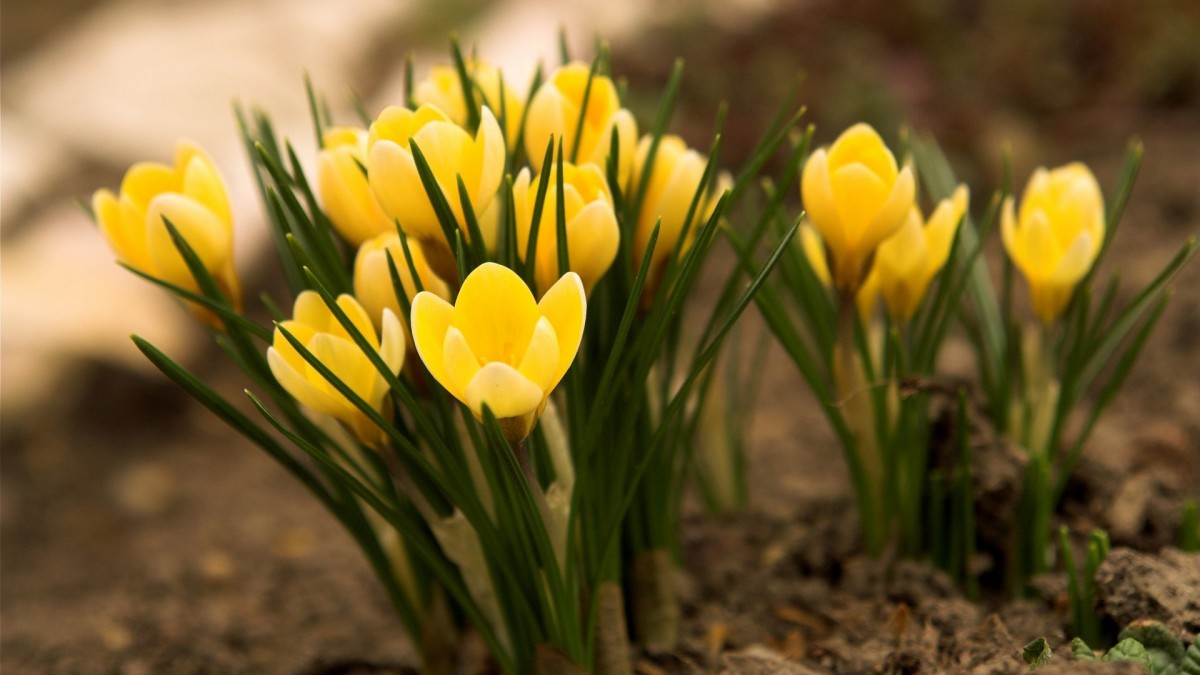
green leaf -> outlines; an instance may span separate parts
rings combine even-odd
[[[1179,671],[1185,675],[1200,675],[1200,639],[1195,639],[1188,649],[1183,659],[1179,665]]]
[[[1143,646],[1148,655],[1151,675],[1175,675],[1185,656],[1185,647],[1177,635],[1160,622],[1154,621],[1137,621],[1127,627],[1120,633],[1119,638],[1122,642],[1131,639]]]
[[[417,143],[415,138],[410,138],[409,145],[417,171],[426,195],[438,219],[448,246],[452,246],[456,239],[455,235],[459,230],[459,225],[442,189],[427,160]],[[414,198],[421,198],[414,194]]]
[[[473,130],[479,126],[481,120],[480,107],[475,97],[476,93],[473,80],[468,71],[457,37],[451,35],[451,52],[454,64],[459,80],[464,102],[468,117],[467,128]]]
[[[1094,651],[1085,641],[1077,637],[1071,641],[1071,650],[1075,661],[1083,661],[1096,662],[1098,659]]]
[[[575,164],[578,160],[579,145],[581,140],[583,127],[586,117],[594,80],[596,76],[600,61],[600,57],[598,55],[592,62],[580,104],[578,117],[576,121],[574,140],[570,153],[570,162]]]
[[[1029,665],[1031,671],[1036,670],[1046,665],[1052,657],[1053,653],[1045,637],[1040,637],[1024,646],[1022,653],[1022,657],[1025,663]]]
[[[1101,659],[1102,662],[1110,662],[1131,661],[1138,662],[1145,666],[1147,670],[1151,670],[1151,661],[1148,652],[1144,646],[1134,638],[1127,638],[1122,640],[1105,654]]]

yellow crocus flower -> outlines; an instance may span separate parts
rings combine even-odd
[[[591,69],[586,63],[574,62],[558,68],[537,91],[530,103],[526,118],[525,150],[534,171],[540,170],[547,146],[552,138],[563,143],[564,160],[579,164],[594,164],[605,172],[614,132],[618,134],[619,158],[618,176],[623,185],[631,168],[637,136],[637,125],[632,113],[622,107],[612,80],[608,76],[594,75],[588,91],[588,82]],[[585,91],[587,95],[587,109],[582,112],[583,124],[579,124]]]
[[[431,374],[443,387],[481,418],[484,404],[491,409],[510,443],[517,444],[528,436],[546,404],[547,398],[572,364],[580,343],[586,317],[586,295],[580,276],[569,271],[536,302],[529,289],[515,272],[495,263],[485,263],[474,270],[463,283],[454,305],[429,292],[417,294],[412,305],[411,322],[416,349]]]
[[[318,157],[318,191],[323,209],[337,231],[347,241],[356,246],[375,236],[395,230],[394,222],[381,208],[360,165],[365,165],[368,135],[366,130],[349,127],[335,127],[326,131],[323,137],[323,147]]]
[[[612,198],[603,174],[597,166],[566,164],[563,170],[563,195],[570,270],[580,276],[586,292],[590,293],[596,282],[607,272],[618,252],[620,235]],[[560,165],[555,164],[551,171],[538,231],[535,272],[536,286],[541,293],[558,281],[557,202],[557,173]],[[527,249],[540,177],[532,178],[528,168],[521,170],[513,186],[518,252],[523,261]]]
[[[173,166],[150,162],[135,163],[125,174],[118,196],[103,188],[95,192],[91,203],[100,231],[120,261],[142,272],[192,291],[200,288],[173,242],[163,220],[169,220],[187,242],[234,307],[241,311],[241,286],[233,264],[233,232],[231,210],[223,180],[209,156],[194,143],[184,140],[177,144]],[[192,307],[199,317],[215,327],[220,327],[221,322],[206,309]]]
[[[689,209],[701,184],[707,163],[706,157],[688,147],[680,137],[673,135],[663,135],[658,146],[644,197],[636,222],[632,249],[634,269],[639,269],[654,228],[658,223],[659,231],[650,267],[651,280],[646,284],[649,290],[657,286],[658,278],[684,232]],[[710,216],[719,195],[718,191],[702,197],[693,214],[681,252],[689,246],[698,228]],[[639,143],[631,183],[630,199],[641,182],[652,141],[647,135]]]
[[[363,243],[355,257],[353,285],[355,297],[362,305],[377,328],[381,328],[385,309],[400,317],[404,316],[396,295],[388,262],[389,255],[396,267],[404,291],[410,303],[418,291],[406,258],[399,234],[394,231],[382,234]],[[423,289],[448,300],[451,296],[447,284],[433,272],[419,246],[409,246],[409,252]]]
[[[1099,253],[1105,238],[1104,204],[1099,185],[1088,167],[1081,163],[1074,163],[1049,171],[1041,167],[1033,173],[1025,189],[1018,215],[1012,196],[1005,200],[1001,214],[1001,230],[1004,246],[1009,256],[1028,281],[1034,312],[1045,325],[1054,322],[1065,308],[1077,283],[1087,274]]]
[[[958,225],[968,206],[968,189],[960,184],[951,198],[941,201],[927,222],[923,224],[920,210],[914,206],[900,231],[879,245],[870,277],[876,279],[889,315],[897,321],[906,322],[913,316],[922,301],[931,282],[947,261]]]
[[[418,173],[410,143],[415,143],[421,150],[443,195],[463,233],[464,241],[468,239],[457,180],[461,177],[475,214],[483,214],[495,197],[503,177],[506,159],[503,135],[491,111],[485,107],[477,134],[474,139],[437,107],[425,105],[415,110],[399,107],[388,107],[372,124],[369,131],[367,164],[370,184],[385,213],[398,220],[404,232],[419,242],[436,273],[444,279],[456,279],[457,271],[453,253],[453,242],[448,241]]]
[[[802,197],[808,217],[820,233],[828,250],[830,272],[835,286],[840,293],[853,293],[865,279],[872,255],[879,244],[893,234],[903,225],[914,202],[915,184],[911,168],[898,169],[895,158],[872,127],[861,123],[846,130],[828,150],[819,149],[806,161],[801,180]]]
[[[280,326],[297,338],[313,356],[374,409],[382,411],[389,388],[385,379],[330,310],[318,293],[309,290],[301,293],[295,300],[292,319],[281,322]],[[383,439],[382,431],[361,411],[306,361],[277,328],[267,354],[271,371],[282,387],[306,408],[337,418],[365,444],[372,445]],[[378,335],[365,309],[352,296],[343,294],[337,300],[338,307],[348,316],[355,327],[377,351],[382,360],[395,375],[400,373],[406,350],[403,328],[397,316],[388,309],[383,310],[381,331]]]
[[[503,75],[502,71],[490,63],[477,59],[471,59],[465,64],[469,75],[473,80],[475,101],[478,106],[486,105],[498,116],[504,118],[504,131],[508,149],[513,149],[519,134],[524,108],[525,94]],[[468,120],[468,113],[457,68],[450,66],[435,66],[428,77],[415,85],[412,98],[419,105],[431,104],[442,110],[453,122],[464,127]]]

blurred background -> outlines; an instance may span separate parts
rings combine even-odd
[[[1109,266],[1121,269],[1129,287],[1146,283],[1186,238],[1200,231],[1200,4],[1192,0],[894,0],[721,0],[642,2],[635,0],[440,0],[265,0],[251,4],[233,0],[5,0],[0,6],[0,538],[0,650],[6,672],[330,672],[340,664],[409,662],[409,650],[363,562],[330,518],[264,456],[224,428],[146,364],[127,336],[139,333],[237,399],[244,383],[185,312],[163,293],[120,269],[77,203],[98,187],[116,188],[131,162],[170,160],[176,138],[191,137],[208,150],[226,177],[235,206],[238,268],[252,298],[278,278],[232,114],[233,101],[266,109],[304,157],[314,155],[301,74],[329,97],[342,122],[353,122],[348,92],[358,93],[371,113],[400,100],[404,56],[413,52],[419,74],[448,60],[447,37],[452,31],[518,82],[526,82],[539,58],[555,66],[560,28],[576,54],[589,59],[597,34],[611,45],[617,75],[628,79],[631,107],[647,121],[676,56],[685,58],[685,79],[673,129],[695,145],[708,146],[719,102],[729,102],[726,164],[738,166],[799,73],[804,77],[800,98],[822,144],[856,121],[867,120],[893,141],[902,127],[936,134],[981,207],[999,182],[1004,154],[1011,153],[1018,187],[1033,168],[1084,160],[1111,191],[1128,141],[1136,135],[1146,146],[1145,163]],[[1193,494],[1200,492],[1200,265],[1193,264],[1177,278],[1177,295],[1125,393],[1088,450],[1101,461]],[[752,508],[784,521],[804,499],[831,498],[846,491],[839,456],[792,367],[776,353],[751,441]]]

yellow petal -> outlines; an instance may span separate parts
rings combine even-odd
[[[894,157],[878,134],[870,125],[859,123],[844,131],[829,149],[829,165],[835,173],[839,168],[853,164],[861,164],[880,179],[885,185],[891,184],[897,177],[897,167]]]
[[[378,391],[374,381],[380,375],[357,345],[347,340],[325,333],[319,333],[309,342],[308,347],[313,356],[347,387],[370,405],[377,405],[376,401],[372,400]],[[341,418],[349,422],[351,418],[347,413],[358,410],[356,406],[338,392],[331,382],[318,374],[313,374],[319,379],[318,386],[326,387],[343,407]]]
[[[405,328],[398,316],[389,309],[383,309],[380,348],[379,352],[384,363],[388,366],[392,373],[398,375],[402,368],[404,361],[407,341]]]
[[[448,382],[445,386],[450,393],[461,401],[466,402],[466,389],[472,379],[482,366],[460,330],[453,326],[448,326],[443,345],[443,359]]]
[[[1024,253],[1020,247],[1020,241],[1018,236],[1013,197],[1009,196],[1004,201],[1001,209],[1000,220],[1000,226],[1002,242],[1007,253],[1017,267],[1023,270],[1025,268]]]
[[[901,228],[889,238],[879,245],[875,260],[875,267],[887,278],[910,278],[925,272],[928,260],[928,251],[919,213],[914,207]]]
[[[335,320],[322,298],[315,290],[304,290],[296,297],[293,307],[293,317],[294,321],[309,327],[318,332],[327,332],[331,330]]]
[[[810,267],[817,279],[826,286],[831,286],[831,279],[827,263],[825,246],[816,230],[807,219],[800,229],[799,244]]]
[[[472,207],[478,215],[487,209],[497,192],[503,179],[506,161],[506,147],[503,133],[491,110],[485,105],[482,110],[480,125],[475,140],[475,151],[479,158],[480,169],[474,186],[468,184],[468,188],[474,187]]]
[[[232,229],[232,214],[223,180],[213,164],[197,148],[197,153],[186,164],[182,177],[182,193],[203,205],[217,216],[226,227]]]
[[[374,236],[395,231],[393,221],[383,210],[365,175],[356,160],[356,151],[345,147],[320,152],[318,159],[318,189],[323,209],[340,235],[353,245],[358,245]]]
[[[173,169],[162,164],[149,162],[139,162],[131,167],[125,175],[120,188],[120,194],[132,200],[134,204],[143,210],[147,209],[150,201],[156,196],[165,192],[178,192],[182,186],[180,178]]]
[[[547,319],[554,329],[559,349],[559,363],[554,377],[548,391],[559,382],[569,368],[574,359],[580,344],[586,319],[586,293],[581,280],[574,272],[565,275],[546,292],[537,307],[538,312]]]
[[[558,342],[554,329],[547,318],[543,317],[537,323],[529,345],[519,364],[518,370],[527,379],[537,385],[547,394],[557,382],[556,377],[560,359]]]
[[[498,419],[521,418],[536,413],[543,399],[543,390],[524,377],[510,365],[492,361],[481,368],[466,387],[466,404],[480,417],[485,403]]]
[[[342,294],[337,299],[337,305],[347,316],[358,331],[371,343],[377,343],[377,336],[372,322],[369,315],[359,302],[352,296],[348,294]],[[354,342],[349,333],[330,311],[331,323],[329,333],[342,337],[349,341]]]
[[[835,258],[841,255],[846,247],[846,237],[835,199],[825,150],[819,149],[809,157],[802,172],[801,191],[807,218],[820,234],[823,241],[834,253]]]
[[[897,231],[904,223],[915,202],[915,181],[910,167],[906,166],[899,173],[887,196],[886,200],[877,207],[876,213],[856,244],[863,252],[864,256]]]
[[[164,223],[164,219],[169,220],[211,273],[223,269],[230,258],[232,251],[231,233],[225,224],[214,214],[198,202],[179,194],[165,193],[154,198],[148,207],[146,218],[148,248],[158,276],[176,283],[194,287],[193,277],[182,256],[176,248]]]
[[[369,183],[384,212],[390,217],[398,220],[402,229],[408,235],[418,239],[445,243],[446,239],[439,221],[427,196],[417,171],[413,157],[407,149],[389,141],[379,141],[372,146],[368,156]]]
[[[268,364],[274,377],[287,392],[301,404],[313,410],[326,414],[332,415],[344,409],[337,399],[329,392],[318,388],[301,375],[301,371],[278,350],[274,347],[270,347],[267,352]],[[303,361],[299,367],[306,373],[310,367]]]
[[[566,117],[570,105],[550,83],[545,83],[537,92],[531,102],[527,112],[525,139],[526,152],[531,168],[536,172],[541,170],[547,147],[552,140],[556,144],[561,140],[564,146],[564,152],[568,152],[575,132],[567,128]]]
[[[131,204],[123,208],[121,203],[109,190],[98,190],[93,197],[93,209],[100,231],[120,261],[146,273],[154,273],[153,262],[148,249],[144,217],[126,217],[124,212],[126,209],[136,211],[136,207]]]
[[[1034,212],[1028,222],[1023,222],[1020,234],[1024,240],[1019,244],[1025,257],[1026,267],[1024,271],[1031,281],[1047,279],[1053,272],[1062,255],[1049,223],[1042,212]]]
[[[615,259],[619,248],[620,234],[612,204],[602,201],[593,201],[584,207],[567,226],[568,255],[572,271],[578,273],[584,284],[585,291],[589,292],[610,267]]]
[[[527,347],[538,318],[538,308],[529,289],[515,272],[497,263],[485,263],[475,269],[462,285],[453,310],[453,325],[460,329],[476,355],[486,361],[500,361],[515,366]]]
[[[1054,282],[1074,286],[1086,275],[1093,263],[1097,247],[1090,234],[1086,232],[1081,232],[1072,243],[1060,260],[1051,277]]]
[[[966,211],[969,197],[966,186],[960,184],[951,198],[941,201],[925,226],[925,237],[929,255],[928,263],[931,269],[931,275],[941,268],[948,259],[957,229]]]
[[[453,306],[444,300],[429,292],[417,293],[412,303],[410,324],[416,349],[421,359],[434,378],[448,390],[452,389],[445,366],[444,347],[445,337],[453,317]]]

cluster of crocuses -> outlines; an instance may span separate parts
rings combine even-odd
[[[855,490],[865,545],[878,553],[893,547],[909,555],[932,558],[971,589],[982,572],[981,559],[1007,565],[1008,584],[1018,592],[1030,575],[1047,569],[1053,508],[1094,422],[1120,386],[1166,301],[1166,283],[1192,253],[1192,240],[1133,303],[1117,311],[1114,279],[1096,308],[1087,282],[1117,223],[1140,159],[1140,147],[1131,151],[1116,200],[1106,209],[1097,180],[1083,163],[1034,171],[1021,197],[1001,194],[983,218],[985,231],[998,217],[1006,259],[1003,285],[998,295],[968,211],[968,188],[955,184],[949,166],[932,140],[907,139],[912,158],[901,165],[874,130],[860,123],[847,130],[827,149],[814,151],[803,168],[800,193],[807,213],[797,248],[781,265],[780,283],[762,292],[757,300],[770,326],[821,401],[844,451]],[[989,504],[990,512],[1010,508],[1011,529],[1000,541],[980,542],[974,525],[979,502],[972,452],[999,452],[997,441],[1020,446],[1027,476],[1014,504]],[[958,318],[977,353],[978,389],[938,377],[941,346]],[[1065,421],[1088,392],[1097,393],[1083,431],[1064,449]],[[1025,279],[1032,317],[1023,317],[1013,301],[1012,267]],[[957,417],[956,424],[935,426],[933,404]],[[935,206],[927,219],[922,215],[918,187],[922,184]]]
[[[242,289],[234,268],[230,208],[219,172],[201,149],[181,142],[174,167],[140,163],[127,173],[118,196],[101,189],[93,199],[94,215],[121,264],[184,299],[256,385],[250,397],[263,419],[257,423],[147,342],[136,343],[164,372],[294,474],[347,527],[376,572],[430,672],[452,672],[463,621],[473,625],[504,672],[631,672],[629,635],[650,648],[670,648],[678,633],[679,604],[674,591],[680,505],[712,363],[727,334],[789,242],[785,236],[754,278],[729,270],[721,303],[709,309],[702,334],[683,330],[682,310],[735,201],[769,157],[785,146],[799,118],[785,115],[765,136],[736,182],[717,171],[718,140],[705,155],[665,132],[681,76],[677,65],[651,130],[639,137],[637,119],[622,105],[604,54],[591,63],[568,62],[524,88],[481,59],[465,59],[455,47],[453,65],[435,68],[424,82],[406,82],[406,103],[386,108],[359,128],[332,126],[322,99],[309,88],[320,147],[311,184],[294,148],[278,140],[265,114],[238,115],[282,264],[295,297],[290,318],[264,293],[263,306],[276,320],[269,330],[243,312]],[[755,212],[760,220],[777,217],[779,201]]]
[[[1163,307],[1165,283],[1191,253],[1192,242],[1132,304],[1117,312],[1113,284],[1094,308],[1086,284],[1124,203],[1138,154],[1107,210],[1094,176],[1080,164],[1034,174],[1020,199],[997,199],[982,222],[999,220],[1008,261],[1027,279],[1035,322],[1018,320],[1007,281],[999,303],[968,210],[968,195],[931,142],[913,138],[901,163],[871,127],[860,123],[809,156],[812,128],[801,134],[786,104],[734,180],[717,172],[720,132],[706,156],[665,132],[681,77],[677,65],[649,133],[622,105],[604,54],[590,64],[568,62],[523,90],[498,69],[453,49],[454,63],[406,86],[406,103],[387,108],[360,128],[332,126],[322,99],[309,90],[320,149],[314,185],[290,143],[280,144],[266,115],[238,116],[282,265],[295,298],[290,319],[264,294],[273,330],[247,316],[233,262],[231,210],[213,161],[192,144],[180,143],[174,166],[139,164],[129,170],[118,194],[96,192],[93,213],[122,264],[185,300],[254,383],[258,423],[152,346],[134,338],[154,364],[299,479],[344,524],[374,569],[430,672],[452,672],[462,623],[473,625],[503,672],[630,672],[630,636],[647,649],[670,649],[680,629],[675,584],[682,494],[693,465],[736,466],[737,459],[696,462],[692,452],[707,421],[738,398],[722,391],[713,361],[742,310],[754,302],[819,399],[846,453],[867,549],[930,556],[969,585],[978,571],[972,455],[979,415],[1026,450],[1028,477],[1006,548],[1016,582],[1044,567],[1053,505],[1097,416],[1115,392]],[[982,411],[971,394],[936,377],[940,348],[959,317],[979,355]],[[682,312],[718,234],[741,256],[707,311]],[[774,154],[786,154],[781,175],[748,208],[732,209]],[[1084,431],[1060,454],[1066,417],[1093,388],[1099,391]],[[943,395],[958,424],[934,425],[935,405]],[[804,214],[786,215],[788,191],[799,185]],[[934,204],[927,219],[919,205],[922,186]]]

